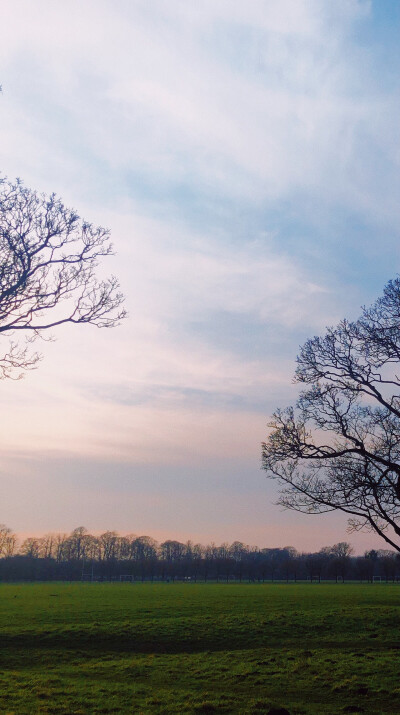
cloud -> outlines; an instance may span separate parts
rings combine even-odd
[[[254,479],[258,479],[258,451],[265,428],[263,415],[296,397],[290,381],[299,343],[345,315],[357,315],[360,303],[367,303],[398,263],[398,102],[381,47],[363,39],[368,28],[373,40],[376,4],[357,0],[265,0],[171,1],[73,0],[64,5],[48,0],[5,2],[0,7],[3,94],[0,98],[0,127],[3,143],[2,170],[41,190],[56,191],[88,219],[111,227],[118,255],[99,270],[119,275],[130,312],[129,320],[115,332],[59,330],[59,342],[43,346],[47,361],[22,383],[2,385],[1,449],[27,449],[26,470],[8,458],[29,482],[29,460],[42,455],[43,481],[62,493],[67,495],[71,516],[78,501],[67,488],[68,478],[78,483],[86,462],[97,458],[109,475],[100,485],[108,497],[98,498],[94,480],[84,484],[85,499],[104,515],[115,478],[112,500],[116,516],[123,503],[122,492],[134,471],[136,493],[141,494],[152,474],[155,482],[140,504],[173,522],[173,499],[162,501],[156,483],[180,468],[196,493],[196,482],[215,470],[216,480],[232,471],[232,460],[238,462],[237,480],[246,484],[247,464],[254,464]],[[251,494],[242,515],[239,489],[228,499],[231,518],[242,526],[251,513]],[[190,511],[190,501],[181,501],[181,513]],[[90,463],[92,477],[101,468]]]
[[[394,96],[371,90],[363,65],[370,58],[353,44],[350,32],[355,23],[367,20],[371,5],[365,2],[342,2],[338,11],[329,2],[289,1],[277,7],[271,2],[254,2],[251,8],[240,8],[240,3],[203,3],[197,10],[178,1],[169,3],[167,12],[161,4],[130,3],[70,3],[67,10],[45,1],[39,3],[47,19],[29,4],[5,5],[3,22],[9,29],[3,48],[12,85],[8,89],[21,114],[25,104],[30,103],[32,128],[43,144],[50,143],[56,154],[46,158],[54,174],[61,159],[68,166],[72,156],[81,164],[97,162],[99,170],[118,174],[118,190],[136,193],[144,185],[149,198],[170,201],[172,188],[191,187],[202,196],[226,197],[248,203],[273,201],[311,192],[329,205],[349,205],[360,212],[372,211],[382,217],[397,211],[393,183],[396,161],[393,152],[398,104]],[[384,188],[375,180],[378,156]],[[18,144],[20,132],[14,132],[12,146]],[[26,23],[20,23],[21,6],[26,14]],[[17,77],[17,92],[12,84]],[[125,170],[128,182],[121,177]]]

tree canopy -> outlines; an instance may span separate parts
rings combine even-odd
[[[304,344],[297,359],[295,381],[305,386],[295,406],[276,411],[269,425],[272,431],[263,446],[263,466],[269,477],[278,479],[283,487],[279,503],[288,508],[311,514],[339,510],[349,515],[349,530],[368,529],[374,531],[396,550],[400,551],[400,383],[400,279],[396,278],[387,284],[381,297],[369,308],[363,308],[360,318],[355,321],[342,320],[336,327],[329,328],[323,337],[313,337]]]
[[[74,210],[66,208],[56,195],[45,196],[27,188],[18,180],[13,182],[0,178],[0,333],[10,336],[9,348],[0,357],[0,377],[19,377],[22,371],[34,367],[40,358],[39,353],[30,351],[30,343],[50,329],[65,323],[80,324],[90,323],[99,327],[113,327],[126,315],[122,305],[124,299],[115,276],[100,280],[96,274],[99,259],[113,253],[108,230],[83,221]],[[20,340],[21,331],[25,336],[25,340]]]

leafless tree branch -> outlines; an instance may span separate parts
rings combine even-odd
[[[361,318],[355,322],[343,321],[335,328],[329,328],[324,337],[314,337],[305,343],[297,360],[295,380],[307,386],[301,393],[295,408],[276,411],[269,425],[271,432],[263,447],[263,467],[270,477],[278,479],[283,486],[280,503],[288,508],[308,513],[320,513],[337,509],[350,515],[350,529],[368,528],[374,531],[395,549],[400,551],[400,395],[394,392],[400,385],[395,369],[400,360],[400,279],[394,279],[385,287],[383,296],[370,308],[363,308]]]
[[[56,195],[46,196],[26,188],[19,180],[12,182],[2,178],[0,182],[0,332],[12,337],[9,347],[0,361],[0,378],[20,376],[21,372],[35,367],[40,358],[39,353],[30,351],[30,344],[38,337],[44,337],[45,331],[66,323],[81,325],[89,323],[98,327],[114,327],[126,316],[123,306],[123,297],[117,279],[113,276],[104,280],[97,278],[96,271],[99,260],[112,254],[109,231],[81,220],[75,211],[66,208]],[[26,335],[22,346],[16,338],[22,330]]]

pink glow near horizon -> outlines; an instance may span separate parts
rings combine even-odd
[[[98,270],[119,276],[130,317],[116,330],[61,328],[54,343],[39,344],[45,361],[20,382],[1,382],[0,476],[1,522],[26,535],[67,531],[82,523],[97,533],[108,529],[204,543],[238,540],[261,547],[290,545],[310,552],[340,541],[351,541],[357,552],[386,546],[372,535],[347,534],[344,516],[311,517],[279,511],[276,486],[260,471],[260,443],[266,437],[268,414],[296,400],[297,389],[291,382],[299,344],[344,316],[357,316],[360,306],[373,300],[400,260],[397,143],[398,92],[393,80],[398,41],[381,4],[352,0],[339,4],[301,0],[185,3],[179,2],[71,2],[67,4],[4,0],[0,8],[3,35],[0,51],[3,66],[0,123],[3,150],[2,171],[11,178],[19,175],[32,189],[57,194],[89,221],[110,227],[116,252]]]

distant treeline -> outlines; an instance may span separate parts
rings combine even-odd
[[[299,553],[294,547],[274,548],[260,548],[246,545],[238,541],[217,546],[213,543],[205,546],[188,541],[184,543],[174,540],[167,540],[161,543],[148,536],[120,535],[114,531],[107,531],[99,536],[93,536],[83,527],[76,528],[69,534],[49,534],[40,538],[30,537],[19,543],[17,536],[8,527],[0,526],[0,580],[6,581],[31,580],[157,580],[172,581],[176,580],[261,581],[333,580],[337,581],[354,580],[371,582],[377,579],[388,581],[400,581],[400,554],[387,550],[369,550],[362,556],[354,556],[352,547],[346,542],[341,542],[330,547],[325,547],[314,553]]]

